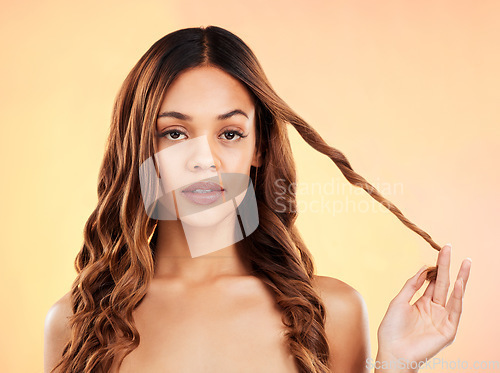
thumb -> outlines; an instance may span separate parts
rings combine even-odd
[[[421,267],[415,275],[407,280],[403,287],[397,295],[392,301],[398,302],[402,302],[409,303],[416,292],[421,287],[425,280],[425,276],[420,276],[427,267],[427,266],[423,265],[425,266]]]

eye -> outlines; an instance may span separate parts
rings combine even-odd
[[[233,141],[231,142],[237,141],[240,139],[249,136],[244,136],[242,132],[237,130],[227,130],[221,135],[225,135],[224,136],[227,141]],[[237,136],[237,138],[235,137]],[[235,139],[236,138],[236,141]]]
[[[174,129],[170,130],[168,130],[164,132],[160,135],[160,137],[164,137],[168,139],[169,140],[174,141],[179,140],[179,136],[185,136],[185,135],[182,131]]]
[[[165,131],[161,134],[159,136],[171,141],[175,141],[182,140],[186,138],[186,134],[182,131],[178,129],[171,129]],[[242,138],[249,136],[244,134],[239,130],[227,130],[222,133],[223,138],[222,139],[228,142],[234,142],[238,141]]]

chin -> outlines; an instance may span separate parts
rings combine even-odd
[[[236,215],[234,208],[233,201],[228,201],[224,203],[213,207],[207,208],[201,211],[184,216],[180,217],[180,219],[184,225],[195,227],[203,227],[205,228],[214,227],[214,228],[220,224],[227,224],[231,221],[237,220]]]

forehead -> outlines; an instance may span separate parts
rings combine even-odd
[[[250,113],[254,108],[254,104],[251,95],[245,86],[237,79],[220,69],[215,67],[209,67],[203,66],[190,69],[183,71],[173,82],[169,87],[166,92],[161,105],[161,110],[176,110],[193,116],[218,113],[219,114],[234,108],[240,108]]]

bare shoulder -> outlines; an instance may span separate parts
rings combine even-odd
[[[315,288],[318,292],[326,308],[326,317],[325,328],[330,349],[332,365],[332,372],[355,372],[363,373],[368,372],[365,360],[369,358],[370,352],[369,328],[367,308],[364,300],[361,294],[351,286],[340,280],[326,276],[315,276],[313,283]]]
[[[45,318],[44,333],[44,371],[49,373],[62,356],[62,354],[64,347],[70,338],[70,331],[68,319],[72,314],[71,300],[70,293],[66,294],[51,306]]]
[[[314,284],[316,289],[319,293],[323,301],[329,310],[330,311],[351,313],[356,311],[361,312],[365,306],[363,297],[358,291],[348,284],[336,278],[325,276],[314,276]]]
[[[68,324],[68,318],[72,315],[71,300],[71,295],[68,291],[64,296],[54,303],[47,313],[45,320],[45,333],[53,336],[58,335],[60,336],[65,334],[65,332],[69,331]]]

